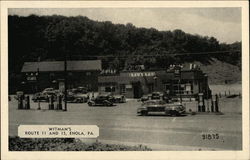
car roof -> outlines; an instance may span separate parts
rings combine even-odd
[[[55,89],[53,88],[46,88],[43,90],[48,89]]]
[[[161,100],[149,100],[143,103],[157,103],[162,102],[167,103],[165,101]]]
[[[151,94],[161,94],[163,92],[154,92]]]
[[[101,93],[97,96],[110,96],[112,94],[110,93]]]

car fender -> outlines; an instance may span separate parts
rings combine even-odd
[[[147,111],[147,108],[139,108],[138,107],[137,112],[146,111]]]
[[[107,100],[105,100],[102,102],[111,104],[113,103]]]
[[[95,102],[93,101],[88,101],[87,104],[90,105],[88,104],[95,105]]]

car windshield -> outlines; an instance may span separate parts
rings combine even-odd
[[[45,89],[43,90],[45,91],[53,91],[53,88],[47,88]]]
[[[98,96],[97,99],[106,99],[108,97],[106,96]]]
[[[167,103],[163,101],[162,101],[148,101],[143,104],[145,105],[162,105]]]
[[[152,93],[152,96],[159,96],[161,94],[158,92],[154,92],[156,93]]]

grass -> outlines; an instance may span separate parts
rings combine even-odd
[[[151,149],[146,146],[141,145],[137,146],[130,146],[114,144],[103,144],[99,142],[97,142],[90,144],[86,144],[79,140],[72,138],[25,138],[13,137],[9,137],[9,150],[12,151],[149,151],[153,150]]]

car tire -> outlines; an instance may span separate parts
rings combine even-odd
[[[148,114],[148,112],[146,111],[142,111],[141,114],[143,116],[147,116]]]
[[[79,103],[83,103],[83,100],[81,99],[77,99],[77,101],[75,102]]]
[[[171,116],[179,116],[179,113],[176,111],[172,111],[170,112]]]
[[[89,106],[93,106],[93,105],[90,101],[88,104]]]
[[[105,101],[104,106],[110,106],[110,104],[106,102]]]

